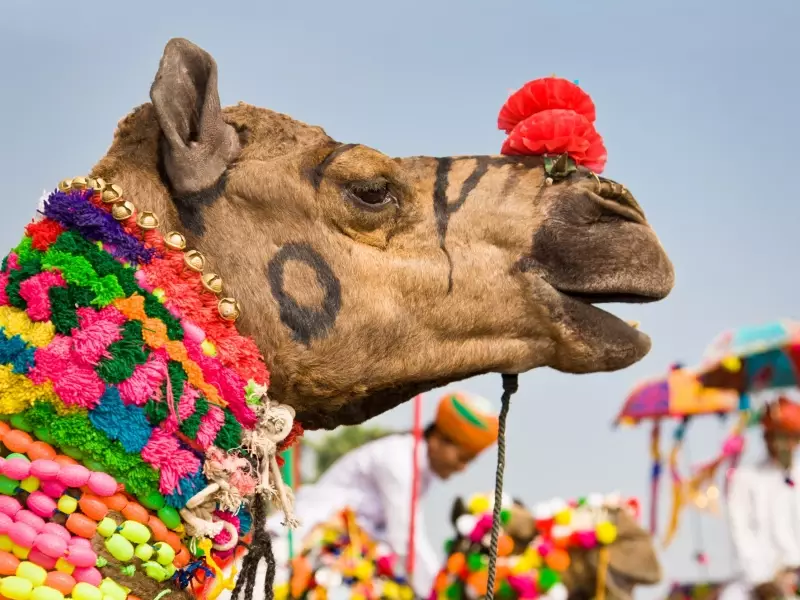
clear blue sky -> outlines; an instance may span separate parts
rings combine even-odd
[[[577,377],[544,370],[525,375],[512,408],[506,490],[531,502],[552,496],[614,490],[646,496],[648,465],[645,429],[613,432],[608,425],[627,389],[639,378],[659,371],[675,360],[694,362],[717,331],[735,325],[797,315],[796,304],[800,290],[796,262],[800,210],[797,191],[798,111],[797,57],[800,53],[798,0],[699,0],[449,1],[441,0],[300,2],[143,0],[136,2],[0,0],[0,179],[3,183],[0,248],[15,244],[41,193],[62,178],[86,172],[107,148],[118,119],[146,99],[165,42],[173,36],[186,36],[210,51],[219,62],[222,102],[249,101],[324,127],[338,140],[368,144],[394,156],[496,153],[503,139],[495,127],[497,113],[509,91],[534,78],[554,73],[575,80],[594,97],[598,111],[597,125],[610,150],[606,175],[625,183],[637,195],[675,263],[678,284],[665,302],[645,307],[620,306],[616,313],[639,321],[654,338],[653,352],[641,363],[620,373]],[[470,473],[438,488],[426,502],[432,538],[439,541],[450,532],[443,519],[454,495],[491,488],[495,456],[488,452]],[[679,540],[663,556],[669,579],[698,575],[692,561],[692,528],[685,527]],[[720,521],[704,519],[713,576],[725,576],[730,570],[727,539]],[[709,421],[690,430],[689,447],[695,460],[713,454],[725,428]],[[496,399],[500,376],[486,376],[462,383],[464,388]],[[378,419],[398,427],[410,425],[410,407],[404,406]],[[433,414],[435,395],[426,397],[425,415]],[[658,590],[650,589],[638,596],[652,599]]]

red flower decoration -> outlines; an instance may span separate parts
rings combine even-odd
[[[501,110],[498,119],[498,127],[509,133],[501,151],[504,155],[557,155],[567,153],[576,163],[599,173],[603,171],[608,156],[602,138],[594,128],[595,107],[590,97],[574,83],[558,78],[550,77],[531,81],[510,97]]]
[[[531,81],[510,96],[501,110],[498,119],[498,128],[508,133],[521,121],[539,112],[551,109],[561,109],[570,110],[582,115],[593,123],[596,118],[595,106],[589,95],[574,83],[562,78],[548,77]]]
[[[501,150],[503,155],[556,155],[567,153],[576,163],[599,173],[603,171],[607,158],[607,152],[602,139],[587,118],[573,111],[560,109],[554,109],[538,113],[524,120],[515,127],[505,141]]]

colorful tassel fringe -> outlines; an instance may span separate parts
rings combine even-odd
[[[246,394],[255,385],[269,385],[269,373],[254,342],[240,335],[232,323],[219,319],[214,296],[204,292],[198,276],[185,267],[181,253],[167,249],[159,233],[116,221],[92,191],[54,191],[44,203],[43,218],[28,225],[21,243],[3,259],[0,271],[0,417],[63,449],[68,454],[116,477],[130,494],[143,498],[163,497],[163,503],[180,511],[190,498],[208,485],[203,468],[208,450],[241,451],[243,431],[256,427],[258,408]],[[251,518],[245,509],[236,514],[218,513],[218,517],[234,524],[242,537],[250,530]],[[282,446],[291,445],[302,430],[297,424]]]

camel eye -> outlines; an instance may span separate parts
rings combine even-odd
[[[375,181],[373,182],[362,182],[348,186],[346,193],[349,199],[361,207],[373,210],[383,208],[397,203],[397,198],[386,181]]]

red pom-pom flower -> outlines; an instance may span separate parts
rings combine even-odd
[[[553,109],[561,109],[573,111],[584,116],[592,123],[596,120],[595,106],[589,95],[582,90],[578,85],[565,79],[552,77],[548,77],[531,81],[526,84],[509,98],[501,110],[498,119],[498,128],[508,133],[520,122],[530,116],[543,111]]]
[[[501,110],[498,119],[498,127],[509,134],[501,150],[505,155],[556,155],[566,153],[577,163],[598,173],[603,171],[607,158],[607,153],[602,139],[593,126],[596,115],[594,104],[589,96],[575,84],[565,79],[549,77],[529,82],[509,98]]]
[[[501,153],[507,155],[556,155],[567,153],[578,165],[582,165],[597,173],[602,172],[607,159],[607,153],[602,140],[592,124],[584,116],[572,111],[560,109],[552,109],[535,114],[518,124],[509,135],[503,145]]]

